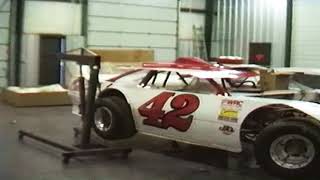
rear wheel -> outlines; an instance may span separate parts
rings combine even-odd
[[[104,139],[108,140],[123,139],[128,138],[134,135],[136,131],[135,128],[134,123],[131,112],[129,106],[125,100],[119,97],[111,96],[112,97],[101,98],[97,99],[96,104],[96,108],[94,125],[93,127],[98,136]]]
[[[317,169],[320,165],[320,130],[311,125],[303,122],[287,121],[277,122],[265,128],[256,139],[255,150],[256,158],[259,164],[260,164],[268,171],[274,174],[287,177],[296,177],[307,176],[317,171]]]

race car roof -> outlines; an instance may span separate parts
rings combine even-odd
[[[294,67],[291,67],[287,68],[272,68],[273,72],[281,74],[291,74],[300,73],[308,75],[312,75],[319,76],[320,74],[320,69],[318,68],[308,68]]]
[[[203,79],[226,78],[245,78],[254,77],[258,74],[248,71],[234,70],[226,68],[217,64],[218,65],[213,65],[201,59],[197,58],[191,58],[178,58],[175,62],[171,63],[145,63],[140,67],[125,67],[121,69],[131,70],[121,74],[120,74],[107,80],[114,82],[119,79],[126,76],[133,74],[141,70],[150,70],[163,71],[176,72],[182,75],[189,75]]]
[[[249,72],[234,70],[226,68],[217,64],[218,65],[213,65],[201,59],[197,58],[192,58],[186,57],[188,58],[178,58],[175,62],[169,63],[144,63],[141,68],[141,69],[166,71],[177,72],[181,74],[186,74],[194,76],[200,78],[242,78],[256,76],[256,74]]]

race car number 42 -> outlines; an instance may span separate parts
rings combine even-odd
[[[140,115],[144,117],[143,124],[160,128],[167,129],[171,127],[179,131],[183,132],[187,131],[190,127],[192,123],[193,119],[193,115],[190,115],[198,109],[200,102],[199,98],[197,96],[190,94],[180,94],[176,96],[174,92],[163,92],[146,102],[138,108]],[[175,97],[171,101],[170,105],[173,110],[166,112],[162,109],[170,97]]]

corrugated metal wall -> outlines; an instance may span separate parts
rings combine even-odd
[[[287,2],[286,0],[217,0],[216,9],[217,7],[217,13],[214,19],[215,32],[213,34],[213,38],[212,53],[214,57],[225,55],[244,57],[247,61],[249,50],[249,42],[272,42],[272,66],[283,66],[285,57],[286,20]]]
[[[8,55],[9,37],[9,32],[10,12],[10,5],[11,1],[9,0],[0,0],[0,88],[5,87],[7,84],[7,79],[8,59]]]
[[[292,24],[293,22],[292,35],[292,47],[291,62],[291,66],[298,67],[309,67],[320,68],[320,21],[316,18],[320,17],[320,0],[293,0],[293,17]]]
[[[150,1],[142,0],[89,0],[88,21],[88,44],[89,48],[124,48],[147,49],[155,49],[155,60],[173,60],[176,56],[177,34],[177,0],[154,0]]]

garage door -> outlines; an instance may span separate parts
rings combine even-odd
[[[150,1],[144,0],[89,0],[88,33],[88,44],[89,48],[119,48],[150,49],[154,49],[155,53],[155,59],[159,61],[165,61],[172,60],[176,57],[177,12],[177,1],[173,0],[154,0]]]
[[[292,45],[291,66],[296,67],[309,67],[320,68],[320,22],[318,18],[320,17],[320,10],[319,12],[320,4],[320,0],[293,0],[293,14]]]

